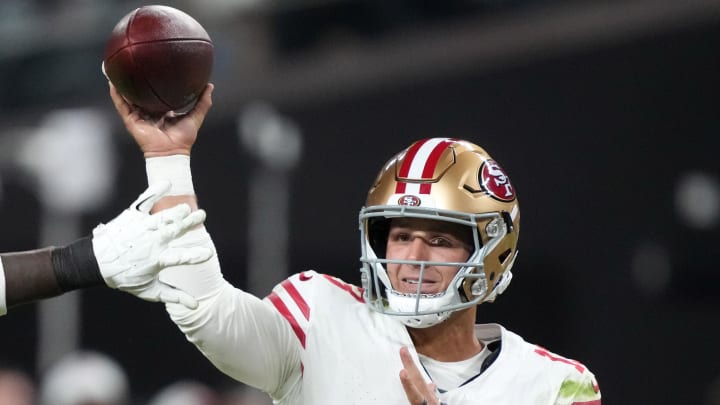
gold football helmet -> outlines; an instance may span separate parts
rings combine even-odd
[[[516,258],[520,215],[515,190],[503,169],[481,147],[463,140],[447,138],[433,138],[417,141],[394,157],[383,167],[368,194],[367,200],[359,215],[362,249],[361,268],[365,302],[375,311],[397,316],[408,326],[419,328],[431,326],[445,320],[452,312],[493,300],[505,290],[512,277],[511,268]],[[474,248],[467,261],[461,263],[388,260],[385,256],[390,220],[399,216],[447,221],[467,225],[471,231]],[[422,280],[418,284],[417,294],[400,293],[392,288],[386,269],[386,263],[412,264],[420,267],[421,277],[426,266],[455,266],[459,269],[446,291],[436,294],[422,294]]]

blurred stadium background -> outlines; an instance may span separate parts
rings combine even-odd
[[[348,0],[191,0],[163,2],[186,11],[203,24],[216,44],[214,103],[192,157],[197,190],[229,281],[263,296],[288,273],[313,268],[354,282],[359,279],[357,214],[377,170],[393,154],[417,138],[436,136],[465,137],[485,147],[507,169],[519,193],[523,219],[520,254],[512,287],[496,303],[481,307],[481,320],[500,323],[549,349],[584,362],[597,374],[607,404],[720,404],[719,294],[720,148],[718,104],[720,61],[720,0],[624,0],[450,0],[441,2]],[[0,252],[69,242],[124,209],[145,187],[144,162],[114,114],[100,66],[105,40],[117,20],[142,2],[116,0],[2,0],[0,12]],[[0,323],[0,362],[21,367],[39,379],[47,366],[68,351],[81,348],[109,353],[127,370],[134,397],[144,399],[176,380],[192,378],[220,388],[232,385],[193,348],[167,319],[162,305],[143,302],[116,291],[99,288],[12,310]]]

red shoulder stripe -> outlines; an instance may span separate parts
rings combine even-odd
[[[549,359],[553,361],[557,361],[563,363],[574,366],[579,373],[583,373],[585,371],[585,367],[577,361],[566,358],[555,354],[540,346],[536,346],[534,352]]]
[[[271,292],[268,296],[268,298],[275,307],[286,319],[290,324],[293,330],[300,342],[303,348],[305,347],[305,341],[306,337],[304,332],[296,320],[287,307],[280,298],[275,292]]]
[[[309,320],[309,307],[304,299],[296,288],[288,278],[280,285],[285,289],[301,311],[305,319]]]
[[[347,292],[360,303],[364,303],[365,302],[362,296],[362,289],[358,288],[355,286],[342,282],[335,278],[326,274],[322,274],[326,279],[336,286]]]

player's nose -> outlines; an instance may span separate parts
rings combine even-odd
[[[408,246],[407,253],[407,260],[427,260],[429,253],[429,246],[425,240],[421,237],[414,237]]]

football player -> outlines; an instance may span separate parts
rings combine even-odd
[[[217,256],[199,264],[173,267],[159,272],[159,281],[191,295],[198,303],[191,307],[168,301],[165,308],[178,327],[217,368],[233,378],[267,392],[279,404],[431,404],[551,404],[600,405],[601,397],[595,376],[584,365],[527,342],[499,324],[475,324],[478,305],[494,300],[506,289],[512,277],[511,269],[516,259],[520,217],[517,195],[507,174],[487,152],[475,144],[458,139],[437,138],[418,141],[388,160],[378,175],[359,214],[362,254],[361,286],[350,284],[329,275],[305,270],[278,284],[264,300],[236,288],[223,278]],[[167,207],[179,202],[194,203],[189,156],[199,125],[191,125],[172,131],[142,119],[111,87],[113,101],[127,128],[146,155],[149,184],[166,179],[188,193],[160,203]],[[215,252],[212,241],[205,229],[197,229],[180,238],[189,246],[204,246]],[[210,104],[211,85],[196,108],[206,112]]]

